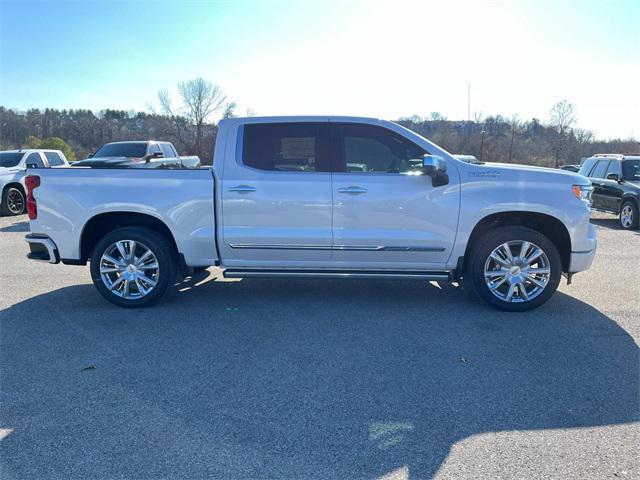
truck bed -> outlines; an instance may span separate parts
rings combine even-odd
[[[38,218],[31,221],[31,233],[49,236],[59,247],[59,257],[64,260],[79,261],[83,259],[80,242],[83,230],[89,220],[98,215],[148,214],[164,222],[170,230],[178,248],[188,266],[214,265],[218,259],[215,243],[214,198],[214,183],[211,169],[111,169],[107,170],[71,167],[64,169],[31,169],[27,173],[41,177],[40,186],[33,192],[38,204]]]

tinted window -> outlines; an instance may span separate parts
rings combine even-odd
[[[579,171],[580,174],[588,177],[593,167],[597,160],[598,159],[590,158],[585,161],[581,167]]]
[[[110,143],[103,146],[95,153],[94,158],[107,157],[126,157],[141,158],[145,156],[147,144],[144,142],[126,142],[124,143]]]
[[[150,155],[156,153],[162,153],[162,152],[158,144],[154,143],[152,143],[151,145],[150,143],[148,154]]]
[[[44,163],[41,158],[39,153],[31,153],[27,158],[25,164],[26,165],[35,164],[39,168],[44,168]]]
[[[608,166],[610,162],[609,160],[599,160],[592,172],[590,176],[596,178],[605,178],[605,174],[607,170]]]
[[[629,180],[636,181],[640,180],[640,160],[626,160],[622,163],[623,177],[625,180]]]
[[[177,156],[173,149],[171,145],[166,143],[162,143],[164,144],[160,144],[161,149],[163,154],[164,154],[164,157],[175,157]]]
[[[422,157],[426,152],[420,147],[400,135],[385,128],[369,125],[343,124],[338,127],[339,134],[338,143],[341,162],[336,171],[344,171],[353,173],[363,172],[402,173],[422,168]]]
[[[24,154],[23,152],[0,152],[0,167],[12,167],[17,166],[21,159]]]
[[[282,124],[255,124],[245,125],[243,137],[243,153],[242,160],[244,165],[257,169],[271,171],[326,172],[330,171],[330,143],[328,133],[328,123],[284,123]]]
[[[612,160],[610,163],[608,168],[606,172],[605,178],[610,174],[614,174],[621,175],[620,161]]]
[[[51,167],[57,166],[64,165],[64,163],[57,152],[45,152],[45,156],[47,159]]]

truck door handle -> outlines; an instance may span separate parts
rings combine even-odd
[[[344,188],[339,188],[337,193],[356,194],[362,194],[367,193],[367,189],[363,187],[353,186],[352,186]]]
[[[231,192],[246,193],[255,192],[256,188],[251,186],[245,185],[237,185],[239,186],[231,187],[227,190]]]

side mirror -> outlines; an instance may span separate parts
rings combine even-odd
[[[90,154],[86,157],[89,158],[93,158],[95,154],[95,152]]]
[[[38,167],[37,163],[27,163],[26,167],[29,168],[38,168]]]
[[[619,182],[621,181],[620,176],[619,174],[615,173],[611,173],[607,175],[606,179],[614,181]]]
[[[154,153],[147,155],[145,158],[147,162],[152,159],[159,158],[163,158],[164,156],[165,155],[161,152],[154,152]]]
[[[436,155],[424,154],[422,162],[423,172],[427,175],[431,176],[432,180],[432,185],[435,187],[445,185],[449,183],[449,178],[446,172],[446,161],[441,157]]]

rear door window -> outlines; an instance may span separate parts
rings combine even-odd
[[[599,160],[595,167],[594,168],[590,176],[590,177],[603,179],[607,175],[605,175],[610,162],[609,160]]]
[[[597,160],[593,158],[590,158],[586,160],[585,161],[580,168],[578,173],[585,176],[589,176],[592,170],[594,165],[597,161]]]
[[[608,168],[606,172],[605,178],[610,174],[617,174],[620,178],[621,174],[621,169],[620,162],[613,159],[610,163]]]
[[[283,123],[249,124],[244,126],[242,144],[242,163],[246,166],[265,171],[294,172],[330,172],[331,143],[329,137],[328,123]]]
[[[57,152],[45,152],[44,154],[48,161],[50,167],[51,166],[52,167],[64,165],[64,163],[60,156]]]

